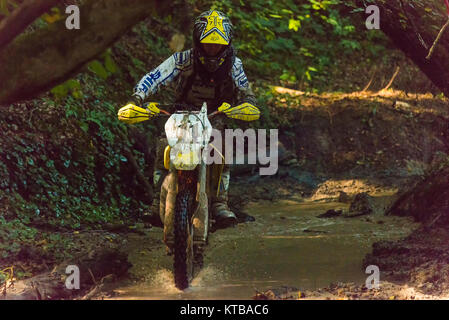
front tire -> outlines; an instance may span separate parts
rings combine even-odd
[[[187,189],[177,194],[175,206],[174,231],[174,270],[175,286],[181,290],[183,290],[189,286],[189,283],[193,276],[193,264],[194,260],[193,251],[193,226],[190,222],[191,215],[189,213],[194,199],[194,195],[191,190]]]

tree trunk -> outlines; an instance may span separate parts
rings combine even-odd
[[[435,172],[412,188],[401,195],[399,198],[386,213],[388,215],[411,216],[417,221],[421,222],[430,227],[438,225],[449,225],[449,166]]]
[[[426,60],[426,58],[432,45],[440,30],[447,21],[447,15],[445,5],[442,0],[425,0],[420,1],[398,0],[379,0],[368,2],[361,0],[352,1],[358,8],[373,4],[380,8],[380,26],[382,31],[391,39],[393,44],[405,53],[436,86],[449,98],[449,32],[446,30],[436,47],[431,58]],[[363,12],[365,18],[368,16]]]
[[[146,17],[168,11],[171,2],[159,0],[86,0],[85,4],[80,7],[80,30],[68,30],[65,26],[65,20],[59,21],[43,29],[19,37],[0,52],[0,104],[6,104],[16,102],[20,100],[35,98],[38,94],[47,91],[59,83],[66,80],[78,72],[84,65],[111,45],[125,32],[131,27]]]

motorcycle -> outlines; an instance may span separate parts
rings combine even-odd
[[[213,129],[209,119],[222,113],[230,118],[248,121],[258,120],[260,113],[259,108],[247,103],[234,107],[224,102],[214,113],[207,115],[207,104],[204,102],[200,112],[193,106],[179,104],[173,105],[162,105],[155,103],[149,103],[146,108],[129,104],[120,109],[118,113],[118,119],[128,124],[132,124],[148,120],[155,116],[169,116],[165,124],[165,131],[168,143],[164,153],[164,166],[169,172],[162,183],[160,201],[160,216],[164,226],[164,242],[173,254],[174,279],[176,287],[182,290],[188,287],[196,272],[202,266],[203,251],[208,242],[209,231],[211,226],[211,216],[208,209],[210,196],[213,192],[218,193],[221,177],[221,171],[225,163],[223,155],[210,142]],[[205,157],[209,148],[214,148],[220,155],[222,159],[218,177],[218,183],[209,183],[212,172],[211,166],[207,166]],[[177,110],[172,114],[160,108],[174,106]]]

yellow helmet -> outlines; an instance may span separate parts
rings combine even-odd
[[[219,11],[213,10],[209,10],[199,15],[196,19],[194,25],[193,39],[195,44],[211,44],[230,45],[232,40],[233,27],[229,19],[226,15]]]
[[[215,10],[211,10],[202,13],[195,21],[194,25],[193,36],[194,50],[195,56],[208,72],[215,72],[224,64],[225,60],[233,55],[233,49],[231,45],[233,33],[233,27],[228,17],[224,14]]]

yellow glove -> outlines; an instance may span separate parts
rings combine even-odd
[[[240,120],[247,121],[252,121],[256,120],[260,118],[260,110],[255,106],[249,103],[244,103],[234,107],[231,107],[231,105],[227,103],[224,103],[217,109],[221,112],[225,113],[227,117]]]
[[[153,117],[160,113],[160,109],[157,106],[160,104],[156,102],[150,102],[146,107],[146,108],[149,112],[150,113],[150,117]]]
[[[146,108],[142,108],[137,106],[131,102],[130,102],[118,111],[118,118],[119,120],[128,124],[133,124],[144,121],[148,120],[153,117],[157,115],[160,111],[158,107],[157,108],[157,103],[153,102],[149,103]]]

